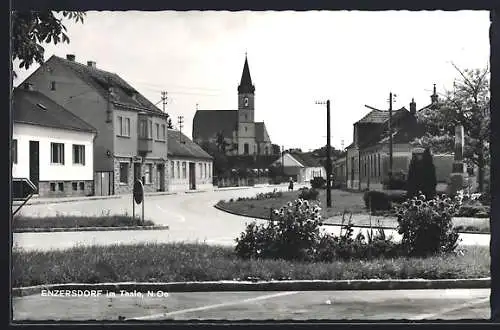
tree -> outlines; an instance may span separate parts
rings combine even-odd
[[[226,147],[230,144],[226,142],[224,135],[222,131],[221,131],[216,134],[216,144],[219,152],[224,153],[224,155],[226,151]]]
[[[419,191],[425,195],[427,199],[431,199],[435,197],[436,193],[436,187],[437,183],[435,167],[433,163],[433,159],[429,148],[426,148],[422,155],[418,155],[414,154],[410,162],[407,183],[406,181],[407,198],[411,198],[419,195]]]
[[[170,129],[174,129],[171,118],[170,119],[170,115],[167,120],[167,128]]]
[[[459,78],[455,81],[453,90],[444,93],[444,99],[439,101],[436,105],[418,112],[417,117],[418,122],[423,124],[425,133],[422,137],[414,139],[412,146],[430,147],[434,153],[444,152],[449,154],[454,148],[455,127],[461,124],[464,128],[464,160],[467,165],[476,165],[478,169],[478,188],[479,192],[484,192],[485,169],[490,163],[489,139],[490,127],[490,105],[488,69],[468,69],[462,70],[454,65],[459,74]]]
[[[63,20],[65,19],[83,23],[85,13],[69,11],[55,12],[48,10],[43,11],[12,11],[12,60],[20,60],[19,68],[27,69],[35,62],[42,65],[44,61],[44,49],[41,43],[69,43],[71,39],[65,34],[66,28],[63,24]],[[15,71],[12,76],[15,77]]]

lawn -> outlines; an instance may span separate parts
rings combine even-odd
[[[270,214],[271,209],[281,208],[285,204],[298,198],[299,191],[283,192],[282,197],[259,200],[227,201],[218,202],[221,206],[239,214],[255,217],[261,217],[268,218]],[[368,213],[363,202],[363,192],[350,192],[339,190],[331,190],[332,204],[332,208],[326,208],[326,190],[320,188],[318,198],[322,211],[323,219],[337,215],[341,215],[344,211],[351,212],[355,214],[364,213]]]
[[[145,220],[144,225],[138,217],[134,218],[128,215],[113,215],[89,216],[55,215],[57,216],[45,217],[35,217],[15,216],[13,219],[13,230],[31,228],[67,228],[90,227],[117,227],[140,226],[154,226],[153,222],[149,220]]]
[[[332,280],[377,279],[427,279],[482,278],[490,276],[490,255],[487,247],[467,247],[463,255],[457,254],[431,257],[426,259],[416,258],[402,258],[323,263],[290,262],[281,260],[245,260],[237,258],[232,248],[202,244],[169,243],[171,244],[149,244],[77,247],[67,250],[57,250],[45,252],[30,252],[14,249],[12,256],[13,273],[12,282],[13,287],[61,283],[89,283],[133,281],[144,282],[204,281],[247,279],[251,278],[263,280]]]
[[[356,226],[370,226],[370,218],[363,200],[363,192],[357,192],[338,190],[331,190],[332,202],[332,208],[326,208],[326,190],[319,190],[319,194],[318,198],[320,202],[322,217],[326,224],[331,224],[340,225],[342,222],[342,215],[344,212],[352,212],[352,223]],[[283,192],[281,197],[257,200],[246,199],[248,200],[221,201],[217,204],[224,209],[237,214],[258,218],[269,218],[271,209],[281,208],[285,204],[298,198],[299,192],[295,191],[293,192]],[[457,217],[453,219],[454,226],[461,232],[467,232],[490,233],[489,218],[475,218]],[[371,225],[392,228],[396,228],[398,224],[397,220],[393,213],[387,212],[376,212],[371,218]],[[350,217],[346,215],[346,221]]]

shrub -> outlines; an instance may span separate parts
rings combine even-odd
[[[371,190],[373,191],[366,191],[363,196],[363,198],[365,205],[368,210],[373,211],[387,210],[391,209],[391,202],[387,194],[383,192],[379,191]]]
[[[314,177],[311,181],[311,188],[316,189],[318,189],[325,188],[326,184],[326,180],[322,177]]]
[[[277,191],[277,189],[275,189],[271,192],[263,193],[258,193],[254,199],[257,200],[263,200],[267,199],[278,198],[282,196],[284,194],[280,191]]]
[[[457,213],[462,201],[460,195],[453,199],[444,196],[426,200],[425,195],[422,194],[417,197],[413,197],[404,203],[398,210],[397,216],[398,220],[398,231],[402,236],[402,245],[408,255],[420,257],[440,253],[452,252],[456,248],[458,239],[458,230],[453,228],[452,217]]]
[[[299,190],[299,199],[308,200],[317,200],[319,193],[319,191],[313,188],[309,189],[305,187]]]
[[[315,247],[319,239],[319,228],[321,224],[321,220],[320,209],[318,205],[310,203],[306,200],[299,199],[294,202],[290,202],[279,210],[274,210],[273,219],[266,224],[257,225],[254,223],[249,224],[246,229],[236,241],[235,253],[242,258],[267,258],[291,260],[313,260]]]
[[[406,184],[407,196],[410,198],[419,195],[419,192],[423,193],[428,200],[436,196],[436,188],[437,184],[436,171],[431,153],[429,148],[426,148],[423,154],[413,154],[409,167],[407,185]]]
[[[480,195],[478,200],[480,201],[482,205],[489,206],[491,205],[491,198],[490,191],[486,191]]]
[[[393,190],[405,190],[407,182],[404,173],[394,173],[392,177],[389,180],[389,177],[385,177],[383,181],[382,180],[383,187],[384,189]]]

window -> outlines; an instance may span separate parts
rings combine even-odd
[[[119,134],[117,135],[121,136],[128,137],[130,136],[130,118],[122,117],[123,116],[118,116],[118,120],[117,127]]]
[[[51,143],[51,163],[64,165],[64,144],[62,143]]]
[[[64,192],[64,184],[63,182],[59,182],[58,185],[58,190],[62,192],[63,190]]]
[[[17,164],[17,139],[13,139],[15,140],[12,140],[12,162],[15,164]]]
[[[160,124],[156,123],[155,125],[156,129],[156,139],[159,140],[160,140]]]
[[[166,139],[166,125],[164,124],[161,125],[162,131],[162,136],[161,134],[162,140],[164,140]]]
[[[72,182],[72,187],[73,191],[77,191],[78,189],[78,183],[76,182]]]
[[[205,173],[204,177],[207,178],[208,174],[207,173],[207,165],[205,162],[204,167],[204,173]]]
[[[247,127],[245,125],[244,130],[245,128],[245,132],[247,132]]]
[[[148,120],[147,123],[147,137],[148,139],[152,139],[153,135],[152,130],[153,130],[152,125],[152,120]]]
[[[202,175],[202,165],[203,164],[199,163],[199,178],[200,178],[204,177]]]
[[[175,168],[174,161],[172,161],[170,162],[171,166],[171,178],[175,178],[175,174],[174,172]]]
[[[57,191],[56,190],[56,184],[53,182],[51,182],[50,185],[50,190],[53,192]]]
[[[249,103],[249,101],[248,97],[245,97],[244,100],[244,106],[247,107]]]
[[[380,158],[380,154],[377,155],[378,161],[378,175],[380,178],[381,174],[381,165]]]
[[[84,182],[79,182],[79,186],[80,190],[83,190],[81,191],[85,190],[85,187]]]
[[[248,154],[249,152],[249,147],[248,143],[245,143],[244,146],[244,154]]]
[[[177,161],[177,178],[180,179],[180,161]]]
[[[120,183],[125,184],[129,183],[128,182],[129,167],[129,163],[120,163]]]
[[[147,137],[147,124],[146,120],[140,120],[139,123],[139,138],[143,138],[143,139]]]
[[[265,154],[268,155],[269,149],[268,151],[268,146],[266,146],[265,149]]]
[[[182,178],[185,179],[187,178],[187,175],[186,162],[182,162]]]
[[[209,162],[208,167],[208,173],[209,171],[208,175],[209,179],[212,175],[211,165]]]
[[[56,89],[56,82],[55,81],[51,81],[51,85],[50,89],[53,91],[57,90]]]
[[[74,143],[73,148],[73,164],[78,164],[85,165],[85,146],[83,145],[75,145]]]
[[[153,180],[152,176],[153,174],[153,168],[152,164],[146,164],[145,169],[145,174],[144,172],[145,179],[145,183],[147,184],[151,184]]]

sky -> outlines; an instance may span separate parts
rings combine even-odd
[[[458,75],[452,63],[461,68],[485,68],[489,62],[489,13],[485,11],[416,12],[402,11],[364,12],[354,11],[266,12],[190,11],[186,12],[88,11],[83,24],[65,21],[70,44],[44,45],[46,59],[53,55],[62,57],[74,53],[77,62],[95,61],[98,68],[118,74],[152,102],[161,108],[161,91],[168,91],[167,111],[172,117],[176,128],[178,115],[184,117],[183,132],[191,136],[193,119],[197,105],[200,110],[237,110],[237,87],[240,81],[246,52],[255,89],[255,121],[264,121],[272,142],[286,148],[300,148],[305,151],[326,145],[326,106],[314,103],[329,99],[331,103],[331,145],[337,148],[346,147],[352,142],[353,124],[370,111],[365,105],[388,110],[389,92],[396,94],[394,109],[404,106],[408,109],[413,97],[419,109],[429,103],[434,83],[439,93],[451,88]],[[13,85],[18,85],[39,66],[34,64],[29,70],[20,70],[15,60],[14,68],[18,76]]]

